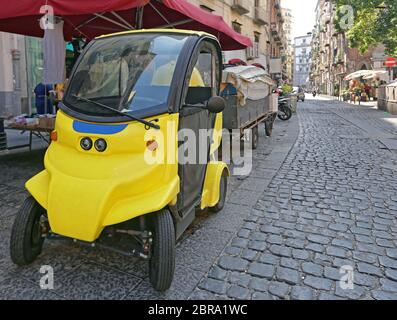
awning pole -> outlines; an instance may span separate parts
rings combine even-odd
[[[156,12],[168,25],[171,25],[170,21],[168,21],[162,13],[150,2],[149,3],[149,4]]]
[[[143,28],[143,19],[144,7],[139,7],[136,9],[135,22],[135,28],[138,29],[138,30]]]
[[[93,14],[107,21],[117,25],[127,30],[129,30],[128,26],[125,25],[113,20],[113,19],[107,17],[103,15],[96,13]]]
[[[118,14],[116,12],[112,11],[111,13],[116,17],[122,22],[126,24],[131,30],[134,30],[135,29],[131,24]]]
[[[92,17],[94,18],[90,18],[90,19],[83,22],[76,27],[75,28],[75,29],[80,31],[79,29],[84,26],[98,18],[97,16]],[[104,12],[100,13],[103,14],[103,13]]]
[[[194,21],[191,19],[187,19],[182,21],[177,22],[164,25],[163,25],[159,27],[158,28],[160,29],[169,27],[173,28],[174,27],[188,23]]]

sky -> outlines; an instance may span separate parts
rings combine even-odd
[[[287,8],[292,9],[292,14],[294,17],[294,21],[292,33],[293,38],[300,36],[306,35],[308,32],[312,32],[313,28],[315,24],[315,11],[318,0],[281,0],[281,6]]]

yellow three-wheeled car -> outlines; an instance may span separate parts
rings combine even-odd
[[[91,42],[80,57],[72,73],[66,93],[57,116],[56,127],[51,136],[52,142],[45,156],[45,170],[27,182],[26,187],[31,195],[25,202],[16,218],[11,234],[11,258],[17,265],[30,264],[41,252],[44,240],[60,236],[93,246],[101,246],[102,239],[119,233],[131,238],[131,247],[127,249],[112,248],[127,255],[149,259],[151,282],[156,289],[162,291],[169,288],[173,278],[175,262],[175,242],[193,221],[196,209],[209,208],[217,212],[224,207],[227,185],[228,169],[225,163],[216,161],[213,156],[221,144],[222,113],[226,103],[218,96],[221,77],[221,48],[216,38],[206,33],[177,30],[146,30],[121,33],[100,37]],[[180,139],[180,133],[187,130],[197,138],[192,150],[184,147],[188,139]],[[204,150],[199,147],[200,130],[212,130]],[[188,161],[181,161],[185,156],[189,153]]]

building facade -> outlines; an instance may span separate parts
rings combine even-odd
[[[188,0],[206,10],[222,16],[226,23],[233,27],[234,30],[252,39],[255,47],[246,50],[234,51],[224,53],[224,63],[232,59],[239,58],[245,61],[249,64],[258,63],[264,66],[266,70],[275,80],[280,81],[285,78],[286,68],[282,66],[285,62],[284,58],[286,43],[286,38],[284,34],[283,25],[284,21],[281,7],[280,0]]]
[[[305,89],[310,89],[311,85],[310,84],[311,57],[312,36],[313,35],[309,34],[308,35],[297,37],[294,40],[294,79],[293,84],[297,87],[301,87]]]
[[[359,70],[379,70],[384,68],[384,62],[386,58],[383,45],[379,45],[370,49],[364,54],[360,54],[359,50],[354,48],[350,48],[345,32],[336,27],[334,21],[336,14],[336,6],[332,1],[326,0],[319,0],[316,9],[316,24],[313,33],[312,58],[312,68],[311,79],[312,85],[318,89],[320,93],[339,96],[341,92],[349,86],[348,82],[344,80],[345,76]]]
[[[0,32],[0,116],[7,117],[25,113],[29,114],[34,111],[34,89],[36,85],[42,81],[43,65],[43,57],[41,39],[13,34]]]
[[[0,33],[0,116],[6,116],[18,113],[22,113],[23,109],[23,104],[27,103],[26,72],[25,70],[26,66],[25,43],[24,37],[17,35],[5,33]]]
[[[294,50],[292,40],[292,29],[293,19],[292,10],[284,8],[282,8],[282,13],[284,22],[283,25],[283,30],[285,37],[285,46],[283,62],[284,74],[284,81],[289,84],[293,84],[293,78],[294,56]]]

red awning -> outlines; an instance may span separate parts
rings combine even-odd
[[[15,33],[31,36],[42,37],[44,31],[40,28],[39,19],[44,15],[39,9],[46,4],[53,7],[55,15],[64,19],[64,31],[65,39],[69,40],[73,37],[84,37],[90,39],[100,35],[134,29],[136,25],[137,8],[143,7],[142,23],[141,27],[146,29],[170,27],[207,32],[217,36],[224,50],[232,50],[243,49],[253,44],[250,39],[236,32],[226,24],[222,17],[210,13],[184,0],[83,0],[20,0],[16,1],[0,0],[0,31]]]

